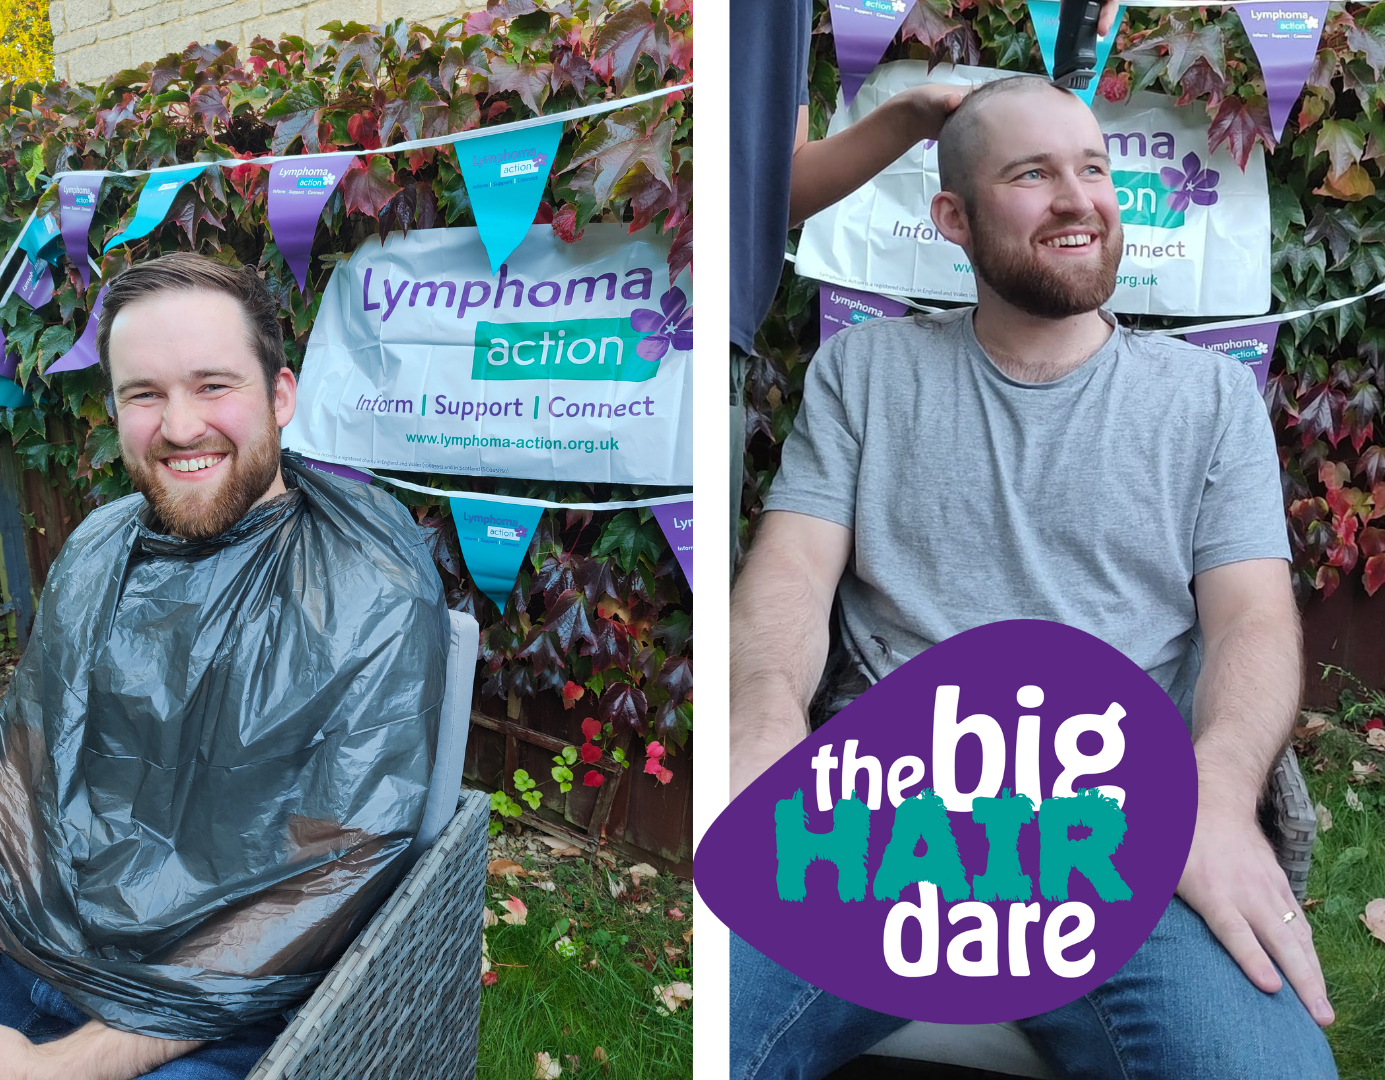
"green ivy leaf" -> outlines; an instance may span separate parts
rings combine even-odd
[[[110,423],[92,428],[87,438],[84,449],[93,470],[102,469],[120,457],[119,436],[116,427]]]

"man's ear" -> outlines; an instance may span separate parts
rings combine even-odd
[[[971,238],[969,221],[963,200],[958,194],[948,191],[942,191],[933,197],[930,209],[931,218],[940,233],[948,240],[970,251]]]
[[[296,379],[290,368],[282,367],[275,378],[273,404],[273,410],[277,427],[283,429],[291,421],[296,409]]]

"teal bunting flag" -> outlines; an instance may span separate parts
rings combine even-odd
[[[550,172],[563,127],[561,121],[552,124],[520,129],[516,131],[502,130],[488,136],[456,141],[453,145],[464,180],[480,237],[484,245],[494,274],[523,239],[531,227]]]
[[[126,229],[105,244],[103,254],[118,244],[139,239],[149,234],[163,221],[177,194],[185,184],[202,173],[211,163],[199,163],[168,171],[151,173],[140,193],[135,216]]]
[[[513,589],[520,566],[533,540],[534,532],[543,508],[536,505],[506,503],[454,496],[449,500],[464,562],[478,588],[495,602],[502,612]]]

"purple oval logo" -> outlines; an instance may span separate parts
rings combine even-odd
[[[1123,966],[1151,933],[1175,891],[1190,848],[1196,815],[1197,779],[1191,740],[1178,709],[1155,682],[1123,654],[1086,632],[1044,621],[1018,620],[985,625],[935,645],[872,688],[769,769],[716,819],[697,850],[694,881],[712,910],[744,940],[807,981],[863,1007],[941,1024],[1012,1021],[1061,1007],[1098,986]]]

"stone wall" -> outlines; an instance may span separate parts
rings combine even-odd
[[[117,72],[186,48],[190,43],[227,40],[244,48],[258,35],[276,39],[283,34],[296,34],[317,42],[326,36],[316,28],[334,20],[379,24],[400,17],[436,26],[449,18],[485,6],[485,0],[52,0],[50,7],[56,75],[71,82],[97,82]]]

